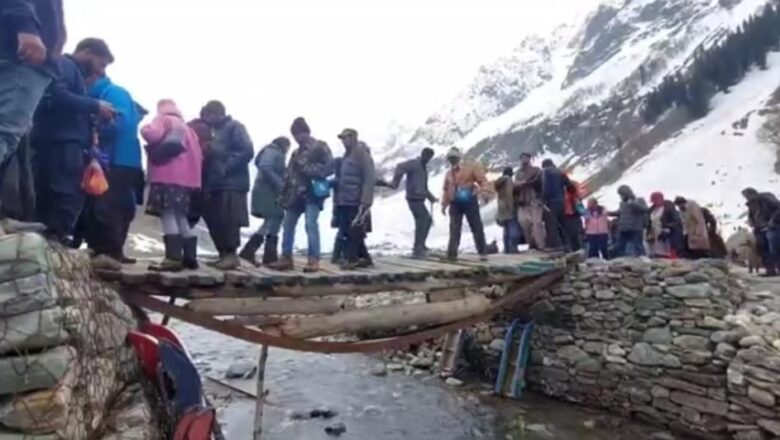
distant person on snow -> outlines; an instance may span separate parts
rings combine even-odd
[[[518,218],[523,234],[531,249],[541,250],[545,248],[546,232],[544,221],[544,207],[541,200],[542,186],[542,170],[531,164],[532,157],[530,153],[524,153],[520,154],[521,165],[515,177],[515,191],[518,208]]]
[[[547,243],[547,247],[552,250],[569,250],[573,249],[568,236],[565,231],[566,219],[565,211],[566,193],[568,189],[575,187],[568,176],[556,167],[553,161],[549,159],[545,159],[542,163],[542,201],[546,207],[548,214],[546,220]]]
[[[164,235],[165,257],[160,264],[150,266],[150,270],[165,272],[175,272],[184,269],[197,269],[197,238],[191,230],[188,218],[192,198],[201,189],[203,156],[198,136],[185,122],[181,112],[173,100],[163,99],[157,104],[157,115],[150,124],[143,127],[141,131],[142,136],[147,143],[148,175],[150,186],[147,206],[152,212],[159,213]]]
[[[709,258],[711,247],[709,239],[709,235],[702,209],[699,204],[692,200],[688,200],[681,196],[677,196],[674,202],[680,211],[683,222],[683,228],[685,237],[686,257],[690,259],[698,259]]]
[[[649,255],[653,258],[664,258],[675,259],[684,255],[683,236],[683,225],[681,217],[675,205],[672,201],[665,199],[663,193],[659,192],[653,192],[650,197],[651,202],[650,217],[647,232],[647,240],[649,247]]]
[[[212,265],[219,270],[231,270],[237,268],[240,264],[237,252],[241,243],[240,228],[249,226],[248,205],[247,195],[250,189],[249,172],[249,163],[254,155],[253,143],[244,125],[227,115],[225,107],[220,101],[212,101],[206,104],[204,111],[204,118],[213,131],[213,138],[204,160],[203,205],[203,216],[219,255],[219,260]]]
[[[345,260],[341,266],[345,270],[368,267],[373,265],[365,243],[366,235],[370,226],[370,209],[373,203],[374,189],[376,182],[375,166],[368,146],[358,139],[358,132],[353,129],[345,129],[339,136],[345,148],[345,153],[340,162],[338,189],[335,195],[334,206],[338,212],[339,236],[345,239]]]
[[[427,255],[426,241],[433,222],[431,213],[425,206],[426,201],[434,203],[439,201],[430,191],[428,185],[428,171],[427,167],[434,155],[434,150],[430,148],[424,148],[419,158],[415,158],[401,163],[396,167],[393,179],[388,186],[397,189],[405,176],[406,180],[405,188],[407,202],[415,222],[415,229],[413,251],[412,255],[416,258],[423,258]]]
[[[292,258],[297,225],[301,215],[305,215],[305,228],[308,240],[308,262],[303,271],[309,273],[319,271],[321,254],[319,223],[319,216],[329,192],[327,179],[333,172],[333,157],[330,149],[326,143],[311,136],[311,129],[304,118],[300,117],[294,120],[290,132],[300,147],[292,153],[289,163],[286,182],[281,196],[285,214],[283,225],[282,258],[270,267],[277,270],[291,270],[295,267]]]
[[[619,210],[609,214],[617,218],[617,242],[615,246],[616,257],[638,257],[646,255],[644,243],[644,232],[646,228],[648,211],[647,204],[643,198],[637,198],[631,188],[627,185],[623,185],[618,188],[617,192],[621,199]]]
[[[600,258],[605,260],[609,258],[608,248],[609,246],[609,219],[604,207],[600,206],[598,202],[595,198],[591,198],[588,202],[587,210],[585,216],[585,231],[587,244],[588,258]]]
[[[290,139],[283,137],[279,137],[260,150],[255,158],[255,165],[257,169],[257,174],[252,192],[251,203],[251,213],[254,217],[264,219],[263,224],[251,237],[239,254],[240,258],[254,265],[258,265],[256,258],[256,254],[259,248],[264,245],[262,264],[266,265],[278,262],[278,236],[281,230],[284,214],[284,210],[279,201],[279,197],[283,189],[286,176],[286,157],[291,145]]]
[[[771,277],[778,276],[780,269],[780,202],[774,194],[767,192],[759,193],[755,188],[746,188],[741,192],[747,201],[748,211],[748,223],[752,227],[756,240],[757,247],[762,258],[763,264],[766,269],[766,276]]]
[[[494,186],[497,193],[497,202],[498,204],[496,218],[497,223],[503,228],[504,254],[514,254],[518,253],[518,247],[520,243],[522,233],[517,218],[517,208],[514,195],[514,190],[513,177],[514,171],[510,166],[503,170],[502,176],[495,181]]]
[[[447,255],[448,260],[453,261],[457,259],[461,238],[463,218],[465,216],[473,235],[477,251],[483,261],[487,261],[487,254],[485,234],[477,195],[478,191],[490,191],[489,183],[482,168],[475,164],[468,164],[462,163],[462,154],[458,148],[452,148],[447,155],[447,159],[451,167],[445,176],[442,200],[442,214],[446,216],[449,209],[450,223],[450,234]]]

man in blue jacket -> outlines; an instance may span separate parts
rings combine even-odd
[[[100,73],[113,61],[113,56],[105,42],[97,39],[88,39],[80,42],[74,54],[58,57],[56,64],[59,69],[58,75],[49,87],[36,112],[31,139],[34,156],[33,160],[38,218],[47,227],[47,234],[50,238],[64,243],[71,234],[83,207],[84,197],[80,184],[84,170],[85,154],[91,149],[92,117],[98,116],[105,121],[110,121],[114,116],[113,107],[106,102],[87,97],[84,75],[89,77]]]
[[[138,137],[138,127],[142,118],[139,108],[127,90],[115,84],[106,75],[88,80],[89,94],[92,98],[108,102],[116,111],[116,116],[112,121],[100,124],[98,132],[100,151],[107,156],[107,168],[106,172],[109,188],[104,195],[93,198],[86,237],[89,247],[94,253],[93,268],[117,270],[122,263],[133,262],[125,256],[123,250],[128,234],[130,225],[135,217],[136,206],[142,202],[143,186],[143,175],[141,147]]]
[[[4,182],[5,172],[13,157],[20,140],[30,129],[34,112],[46,88],[57,70],[53,61],[55,57],[61,53],[66,38],[62,0],[1,0],[0,5],[0,182]],[[0,223],[2,234],[13,232],[30,226],[5,219]]]

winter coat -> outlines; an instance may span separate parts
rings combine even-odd
[[[148,162],[147,167],[148,179],[150,183],[178,185],[183,187],[200,190],[202,182],[202,174],[203,156],[197,135],[184,121],[180,111],[174,104],[170,103],[164,107],[160,107],[158,114],[151,123],[141,128],[141,134],[147,143],[149,149],[158,148],[168,135],[173,132],[181,133],[184,151],[175,157],[163,164],[158,165]]]
[[[585,216],[585,235],[609,235],[609,219],[606,213],[602,207],[598,207],[597,209],[589,209]]]
[[[47,50],[47,62],[44,69],[56,77],[57,68],[55,60],[61,54],[66,38],[63,7],[63,0],[1,0],[0,5],[0,60],[17,62],[18,33],[28,33],[38,35],[43,42]]]
[[[442,200],[441,201],[443,207],[449,206],[454,200],[457,189],[461,187],[467,187],[471,188],[476,196],[477,190],[490,190],[489,183],[481,166],[475,164],[463,163],[452,168],[446,173],[444,183]]]
[[[371,206],[373,202],[374,188],[376,181],[375,166],[368,147],[364,143],[360,142],[341,160],[338,184],[338,188],[335,201],[336,206]]]
[[[565,201],[564,208],[564,215],[568,217],[580,217],[581,215],[576,206],[581,203],[582,198],[579,190],[574,182],[571,182],[571,186],[566,188],[564,197]]]
[[[667,241],[672,249],[680,256],[684,250],[683,241],[683,221],[681,215],[672,201],[666,200],[661,208],[654,207],[649,210],[649,215],[657,209],[662,209],[661,222],[661,228],[669,231],[662,236],[655,236],[651,225],[649,221],[646,229],[651,241],[658,240]]]
[[[249,192],[250,188],[249,171],[249,164],[254,155],[253,144],[243,124],[227,116],[221,124],[214,129],[214,133],[210,148],[205,158],[204,165],[204,191],[209,192],[222,191]]]
[[[116,116],[112,122],[102,123],[99,128],[100,148],[108,154],[110,165],[142,169],[141,145],[138,136],[138,129],[141,119],[138,111],[138,107],[127,90],[115,84],[107,77],[102,77],[90,88],[89,94],[92,98],[108,102],[117,110]]]
[[[82,144],[85,149],[90,148],[92,122],[91,115],[96,114],[99,108],[98,101],[88,96],[81,70],[71,56],[67,55],[56,59],[59,72],[55,80],[51,83],[39,104],[35,114],[33,129],[31,133],[31,141],[35,146],[48,144],[75,143]]]
[[[416,158],[401,163],[396,167],[393,179],[390,185],[393,189],[398,187],[402,178],[406,177],[406,182],[405,187],[407,200],[414,201],[432,200],[435,198],[428,188],[428,171],[426,166],[420,158]]]
[[[316,203],[322,205],[322,200],[313,196],[311,187],[313,179],[327,179],[334,171],[334,160],[330,149],[326,143],[312,138],[306,146],[301,146],[293,152],[288,165],[288,172],[282,196],[282,205],[287,209],[307,203]]]
[[[710,244],[710,258],[724,258],[729,254],[725,243],[718,231],[718,224],[717,220],[711,211],[707,207],[702,207],[702,212],[708,232]]]
[[[501,225],[516,218],[517,216],[516,206],[514,196],[514,188],[512,178],[507,176],[501,176],[494,184],[497,195],[497,200],[498,206],[496,218],[498,224]]]
[[[647,221],[649,212],[646,202],[643,198],[636,198],[633,194],[627,199],[623,199],[620,204],[619,211],[617,212],[618,220],[618,232],[639,232],[644,231],[647,225]]]
[[[567,189],[574,187],[568,176],[555,167],[551,167],[542,170],[542,199],[545,204],[550,205],[552,204],[559,205],[564,202]]]
[[[755,199],[747,203],[749,211],[748,216],[750,225],[757,230],[762,230],[771,227],[776,227],[780,226],[780,201],[771,193],[766,192],[764,193],[759,193]]]
[[[529,166],[526,169],[520,168],[516,174],[515,179],[515,189],[517,202],[520,207],[530,205],[537,201],[541,200],[542,186],[542,171],[539,167]]]
[[[682,214],[683,225],[689,249],[694,250],[710,250],[710,244],[709,235],[702,209],[695,201],[688,200],[686,204],[686,209]]]
[[[251,215],[260,218],[280,218],[285,213],[278,199],[283,189],[286,176],[285,153],[282,147],[272,143],[260,150],[255,159],[255,164],[258,170],[252,191],[251,208]]]

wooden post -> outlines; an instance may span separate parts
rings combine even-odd
[[[265,371],[268,354],[268,346],[264,344],[261,348],[258,364],[256,391],[256,401],[254,425],[253,440],[261,440],[262,436],[262,421],[263,417],[265,393],[264,392],[264,385]]]

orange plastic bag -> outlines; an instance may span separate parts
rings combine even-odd
[[[85,193],[92,196],[99,196],[105,194],[109,187],[104,171],[98,161],[93,159],[85,169],[81,185]]]

